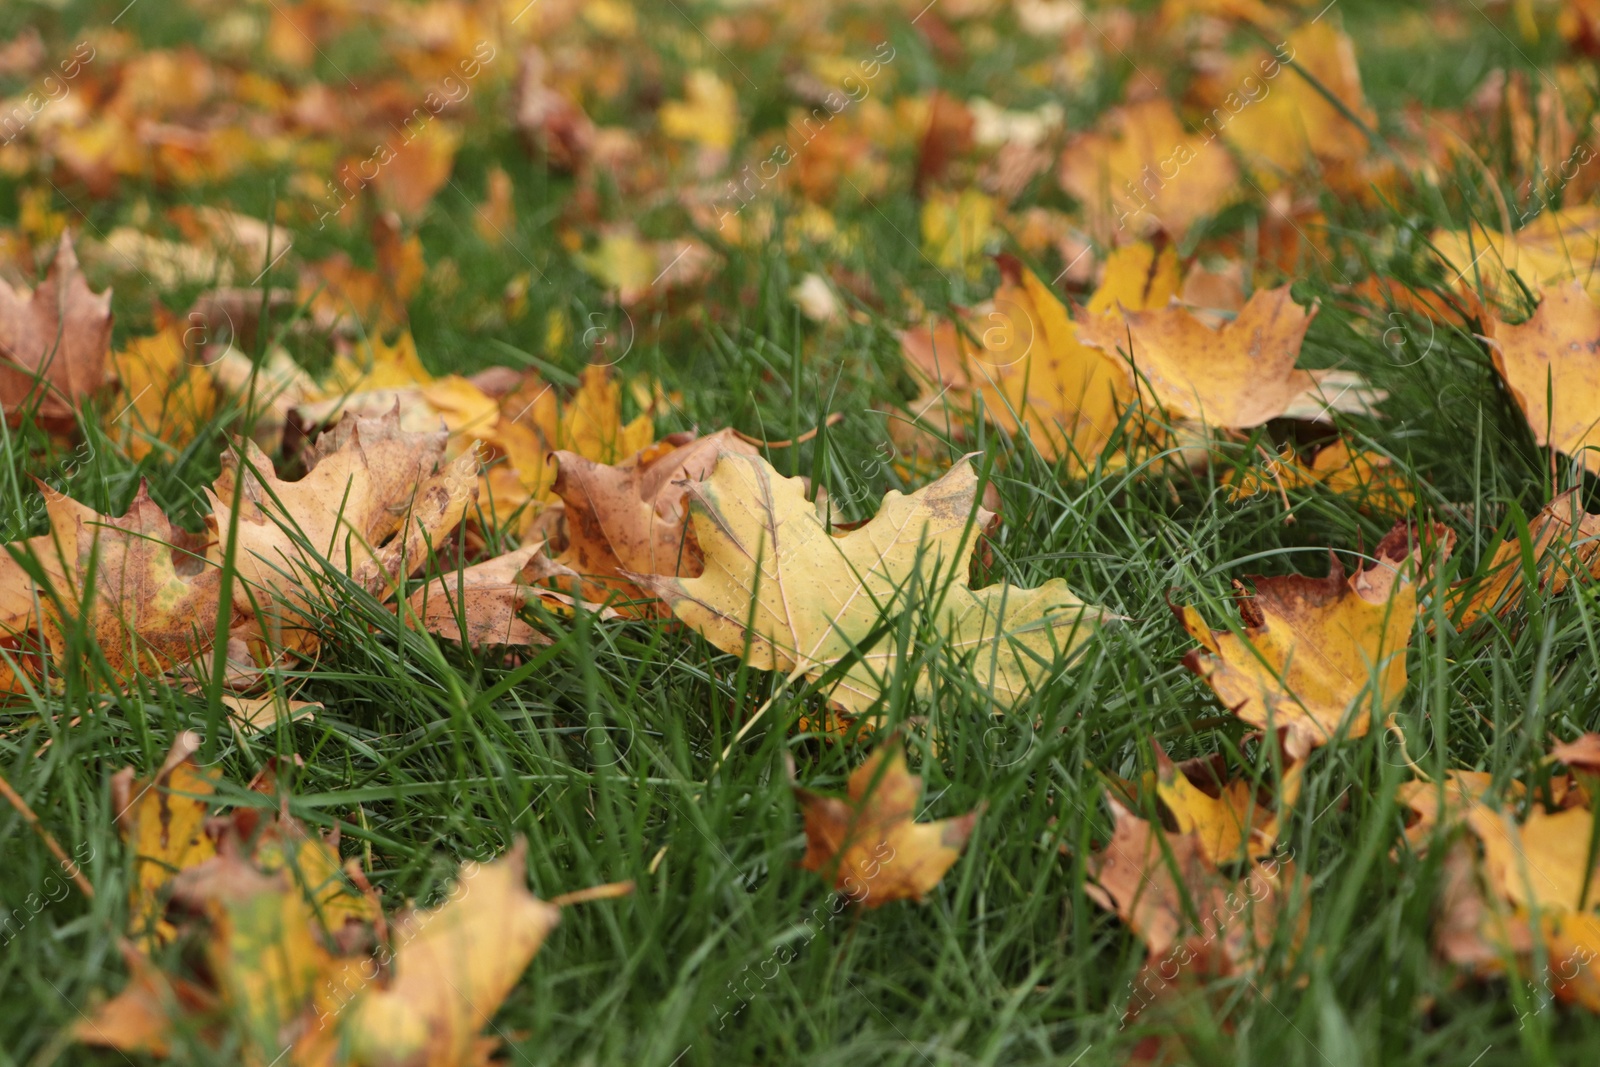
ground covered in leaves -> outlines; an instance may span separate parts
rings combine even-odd
[[[452,1067],[476,1064],[1573,1064],[1600,1051],[1600,546],[1600,165],[1600,6],[1573,2],[902,0],[22,0],[0,10],[0,794],[0,1062]]]

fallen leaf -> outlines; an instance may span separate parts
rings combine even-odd
[[[1078,323],[1079,339],[1110,354],[1128,354],[1153,402],[1172,416],[1226,429],[1250,429],[1278,417],[1325,419],[1329,410],[1367,412],[1385,394],[1363,386],[1352,387],[1351,375],[1330,371],[1308,371],[1295,368],[1303,338],[1317,308],[1306,311],[1292,300],[1288,286],[1256,292],[1233,321],[1216,330],[1206,325],[1180,304],[1148,311],[1126,310],[1124,323],[1091,319]]]
[[[173,320],[154,336],[132,339],[126,348],[112,356],[120,393],[106,414],[107,435],[117,438],[135,461],[145,458],[159,442],[176,449],[188,444],[216,409],[215,381],[188,349],[182,324]]]
[[[674,139],[694,142],[705,148],[724,153],[731,149],[738,130],[738,98],[731,86],[709,69],[700,68],[689,71],[685,79],[685,99],[665,102],[661,105],[659,116],[662,132]]]
[[[55,425],[70,424],[77,404],[105,384],[112,323],[110,290],[95,295],[80,270],[70,233],[63,233],[55,258],[44,281],[30,293],[0,280],[0,408],[11,421],[31,402],[39,418]]]
[[[485,1045],[491,1051],[497,1043],[479,1036],[560,919],[560,908],[534,897],[526,888],[526,843],[520,838],[504,856],[489,864],[465,863],[448,901],[434,909],[401,915],[393,921],[392,939],[396,944],[393,979],[384,987],[372,990],[354,1006],[349,1036],[352,1065],[420,1064],[429,1067],[465,1067],[484,1062]]]
[[[914,821],[923,790],[922,778],[908,772],[902,739],[895,737],[883,744],[849,776],[846,801],[795,787],[803,812],[807,849],[800,866],[832,878],[834,887],[865,907],[875,908],[899,899],[921,900],[955,863],[967,842],[982,808],[962,816],[930,822]]]
[[[671,436],[615,466],[598,463],[574,452],[560,451],[553,454],[558,469],[552,491],[564,502],[567,545],[557,561],[583,578],[581,595],[598,603],[619,597],[618,611],[633,615],[671,614],[629,578],[628,574],[697,577],[702,571],[700,548],[689,524],[685,501],[690,484],[709,478],[721,452],[758,456],[758,450],[729,429],[701,437],[684,434]]]
[[[517,614],[536,595],[550,596],[549,592],[536,590],[535,584],[554,577],[577,577],[570,571],[544,554],[544,542],[537,542],[433,580],[410,594],[407,602],[413,617],[430,633],[474,646],[523,646],[549,643],[549,639],[536,631]]]
[[[1558,494],[1528,522],[1528,550],[1532,560],[1536,589],[1549,596],[1559,595],[1574,578],[1581,581],[1600,576],[1600,516],[1584,512],[1575,489]],[[1525,600],[1529,575],[1525,565],[1524,548],[1520,536],[1499,543],[1482,575],[1460,581],[1451,589],[1449,611],[1453,616],[1459,611],[1458,627],[1464,629],[1488,615],[1503,617]]]
[[[311,833],[286,813],[245,806],[204,825],[205,799],[177,803],[180,783],[211,793],[215,782],[192,767],[196,737],[185,734],[155,781],[130,802],[131,769],[115,779],[125,833],[140,856],[133,910],[164,909],[167,937],[180,937],[195,951],[156,958],[125,945],[130,980],[120,994],[95,1008],[72,1028],[77,1041],[164,1056],[179,1032],[211,1049],[227,1049],[246,1063],[280,1062],[295,1067],[480,1067],[499,1043],[479,1036],[559,919],[560,907],[534,898],[525,887],[526,842],[519,841],[494,863],[465,863],[446,901],[431,910],[401,912],[386,923],[359,867],[341,869],[335,842]],[[630,885],[612,885],[557,898],[572,903],[624,896]]]
[[[1482,294],[1488,300],[1520,300],[1524,289],[1512,278],[1512,274],[1534,293],[1576,281],[1592,296],[1600,297],[1600,276],[1593,268],[1600,259],[1600,205],[1582,204],[1570,208],[1543,211],[1519,230],[1513,230],[1508,217],[1503,231],[1491,231],[1476,221],[1464,230],[1438,230],[1431,235],[1429,242],[1446,268],[1446,290],[1459,286]]]
[[[1226,149],[1209,138],[1187,132],[1169,100],[1157,98],[1114,107],[1101,121],[1097,130],[1071,136],[1062,152],[1057,175],[1062,189],[1081,202],[1091,230],[1106,239],[1119,231],[1142,237],[1161,230],[1178,239],[1202,219],[1216,213],[1240,196],[1238,170]]]
[[[1512,326],[1491,312],[1483,320],[1494,366],[1529,425],[1536,443],[1577,459],[1590,473],[1600,473],[1600,307],[1576,280],[1548,289],[1529,320]]]
[[[198,733],[182,732],[155,776],[147,782],[135,781],[133,767],[122,768],[112,779],[113,809],[119,829],[134,858],[134,874],[130,891],[128,931],[140,944],[170,942],[176,930],[163,916],[168,888],[175,874],[206,861],[216,854],[215,844],[204,830],[218,778],[215,774],[201,769],[193,757],[201,744]]]
[[[972,658],[972,682],[1004,711],[1049,676],[1063,657],[1070,657],[1111,614],[1080,601],[1059,577],[1031,590],[1002,584],[974,591],[964,581],[977,534],[993,517],[976,503],[977,478],[968,462],[960,462],[939,481],[908,496],[891,490],[874,519],[842,536],[833,535],[808,499],[802,479],[782,477],[760,457],[723,453],[708,479],[690,489],[691,522],[705,560],[705,572],[695,579],[631,574],[632,580],[668,603],[675,614],[724,651],[745,656],[753,667],[816,679],[854,652],[860,656],[827,688],[830,698],[851,712],[864,712],[874,704],[902,654],[884,642],[857,649],[888,611],[901,610],[918,588],[938,592],[930,610],[932,626],[952,655]],[[932,681],[919,673],[917,691],[927,692]]]
[[[1248,780],[1224,777],[1220,759],[1197,759],[1174,764],[1157,742],[1152,742],[1156,759],[1157,794],[1181,833],[1194,833],[1206,858],[1216,866],[1247,859],[1259,860],[1276,850],[1281,823],[1297,802],[1309,747],[1304,737],[1287,728],[1278,732],[1277,786],[1269,800],[1263,798]]]
[[[1170,959],[1181,967],[1198,957],[1213,974],[1251,974],[1259,968],[1281,924],[1303,930],[1310,914],[1303,898],[1305,885],[1293,872],[1292,865],[1275,855],[1261,863],[1249,863],[1243,880],[1223,875],[1209,857],[1199,833],[1171,833],[1136,816],[1108,793],[1107,802],[1113,816],[1113,834],[1105,847],[1087,858],[1086,894],[1103,908],[1116,914],[1146,944],[1150,960]]]
[[[241,587],[234,596],[235,605],[261,604],[252,622],[275,648],[302,649],[313,639],[305,618],[316,613],[313,575],[330,565],[373,594],[385,597],[399,577],[424,565],[429,549],[459,524],[476,493],[477,465],[443,461],[448,433],[416,434],[400,429],[398,411],[383,418],[346,420],[320,440],[310,456],[310,470],[296,482],[278,479],[268,459],[252,444],[245,442],[244,468],[233,455],[225,457],[223,473],[209,493],[217,531],[237,530],[236,566]],[[240,494],[235,517],[235,490]]]
[[[1417,615],[1415,582],[1421,549],[1416,532],[1402,522],[1373,549],[1376,562],[1347,579],[1338,557],[1330,553],[1330,573],[1324,580],[1295,576],[1253,579],[1255,593],[1238,604],[1245,624],[1241,632],[1212,631],[1193,607],[1175,609],[1186,630],[1204,646],[1187,654],[1184,664],[1206,681],[1231,713],[1263,731],[1286,727],[1301,734],[1311,747],[1324,744],[1337,735],[1362,736],[1369,730],[1372,706],[1392,708],[1406,685],[1406,654]],[[1442,550],[1448,549],[1448,533],[1436,526],[1429,537]]]
[[[1290,32],[1272,56],[1251,55],[1242,60],[1225,84],[1240,87],[1223,98],[1206,102],[1212,105],[1205,127],[1224,136],[1269,190],[1287,177],[1318,166],[1325,181],[1358,192],[1363,190],[1343,172],[1368,154],[1369,148],[1363,129],[1347,116],[1354,116],[1369,129],[1377,128],[1377,115],[1365,101],[1353,43],[1330,19],[1306,24]],[[1298,69],[1289,70],[1283,58],[1291,58]],[[1259,96],[1247,95],[1253,83]]]
[[[951,322],[905,331],[901,336],[902,352],[913,369],[929,383],[929,394],[912,405],[913,409],[938,432],[938,417],[926,415],[936,402],[957,412],[977,404],[988,418],[1014,435],[1024,428],[1042,455],[1050,459],[1069,458],[1069,471],[1083,477],[1103,455],[1135,392],[1130,372],[1120,359],[1080,343],[1075,326],[1061,302],[1044,282],[1011,256],[998,259],[1003,279],[991,302],[975,309],[965,322],[971,341]],[[1108,258],[1102,283],[1083,314],[1103,322],[1108,332],[1121,322],[1121,307],[1138,308],[1164,304],[1177,289],[1177,259],[1170,246],[1159,252],[1147,243],[1121,247]],[[945,426],[946,435],[956,435],[958,428]]]

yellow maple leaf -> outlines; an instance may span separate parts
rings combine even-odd
[[[724,651],[745,655],[752,666],[816,679],[854,652],[859,655],[828,688],[829,697],[851,712],[866,712],[879,697],[901,654],[889,641],[857,649],[885,616],[921,588],[935,595],[930,609],[932,628],[950,654],[970,658],[972,683],[1002,711],[1020,700],[1084,643],[1110,613],[1079,600],[1059,577],[1031,590],[1003,584],[972,591],[965,581],[977,531],[986,528],[992,515],[976,505],[977,479],[969,463],[961,462],[937,482],[909,495],[890,491],[873,520],[839,537],[832,534],[806,495],[802,479],[782,477],[760,457],[723,453],[709,478],[695,487],[690,496],[691,521],[706,564],[701,577],[636,576],[635,581],[667,602],[675,614]],[[914,683],[919,692],[928,692],[932,681],[920,672]]]

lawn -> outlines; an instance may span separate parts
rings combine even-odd
[[[0,521],[10,542],[46,533],[45,490],[119,517],[143,484],[177,529],[203,531],[213,484],[252,433],[287,481],[307,468],[304,439],[271,427],[264,370],[274,352],[326,386],[346,355],[410,338],[430,379],[508,366],[567,406],[598,363],[622,389],[610,416],[666,434],[741,430],[781,476],[807,478],[846,527],[968,461],[1000,517],[973,552],[972,586],[1036,587],[1053,578],[1116,615],[1070,655],[1047,656],[1003,715],[974,664],[941,640],[936,608],[908,595],[874,621],[882,697],[862,714],[839,715],[824,680],[765,669],[663,611],[624,615],[534,598],[523,615],[547,642],[524,647],[455,642],[403,621],[387,591],[351,579],[348,560],[319,559],[294,610],[310,638],[264,670],[265,685],[316,706],[308,715],[242,725],[230,714],[217,641],[184,664],[134,661],[68,610],[48,656],[5,644],[13,691],[0,705],[0,772],[18,798],[0,811],[0,1064],[273,1064],[232,1008],[171,1026],[166,1057],[81,1044],[73,1031],[127,984],[134,849],[117,828],[110,783],[124,766],[149,779],[185,730],[203,739],[195,761],[218,779],[214,813],[286,811],[358,863],[390,912],[445,902],[463,865],[519,855],[538,898],[631,881],[633,892],[571,905],[499,1005],[474,1003],[505,1062],[534,1065],[951,1064],[1576,1065],[1600,1055],[1600,1005],[1551,994],[1555,950],[1538,937],[1474,972],[1440,946],[1455,851],[1408,842],[1403,785],[1474,769],[1518,819],[1564,784],[1549,748],[1600,729],[1600,599],[1584,574],[1469,624],[1451,587],[1481,577],[1505,538],[1522,538],[1515,581],[1539,568],[1529,522],[1562,490],[1594,498],[1593,460],[1542,444],[1483,340],[1492,318],[1514,322],[1600,257],[1586,144],[1600,100],[1581,4],[1312,3],[820,2],[481,0],[12,0],[0,15],[0,280],[37,286],[65,229],[94,292],[112,289],[111,353],[166,335],[199,356],[147,384],[175,404],[208,383],[194,410],[143,406],[123,373],[48,419],[37,398],[5,411]],[[1360,682],[1350,721],[1311,744],[1275,830],[1275,856],[1293,862],[1292,906],[1243,959],[1207,958],[1150,982],[1153,944],[1095,897],[1118,796],[1141,817],[1179,828],[1150,794],[1156,740],[1174,761],[1217,754],[1263,797],[1284,786],[1283,755],[1184,662],[1197,643],[1173,611],[1189,604],[1216,630],[1241,634],[1238,581],[1366,568],[1396,520],[1448,527],[1455,545],[1418,568],[1400,689]],[[1298,367],[1356,373],[1384,396],[1366,409],[1222,428],[1130,400],[1103,450],[1079,456],[984,393],[920,378],[905,332],[961,319],[981,352],[990,301],[1022,269],[1075,309],[1094,294],[1114,249],[1140,245],[1312,306]],[[851,772],[888,736],[904,739],[926,821],[982,809],[961,855],[924,898],[862,908],[800,863],[808,844],[794,786],[842,797]],[[553,499],[530,466],[510,515],[485,497],[401,579],[409,589],[538,538]],[[1267,458],[1340,440],[1381,457],[1393,496],[1276,478]],[[1344,35],[1360,68],[1354,99],[1307,48],[1324,30]],[[173,974],[216,970],[194,930],[144,951]],[[1338,143],[1298,130],[1286,101],[1331,98]],[[1172,100],[1182,153],[1118,109]],[[1555,233],[1512,274],[1482,234]],[[1596,919],[1593,834],[1574,845],[1583,884],[1573,923]],[[209,385],[222,348],[259,372],[243,389]],[[1262,79],[1237,110],[1215,112],[1242,68]],[[229,313],[189,312],[221,287],[247,291]],[[77,858],[93,899],[65,877],[49,841]],[[218,237],[207,208],[262,222]],[[1082,174],[1147,175],[1109,195]],[[278,793],[246,785],[272,767]]]

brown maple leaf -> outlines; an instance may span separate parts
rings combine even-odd
[[[671,615],[671,610],[635,584],[629,574],[699,577],[703,564],[700,548],[689,523],[686,500],[690,484],[708,479],[721,452],[758,455],[758,450],[733,431],[727,429],[701,437],[675,433],[617,465],[606,465],[569,451],[556,451],[557,473],[553,490],[563,500],[567,545],[557,561],[582,576],[581,595],[597,603],[618,597],[617,610],[628,616]]]
[[[112,321],[110,289],[95,295],[80,270],[70,233],[63,233],[54,261],[43,283],[31,292],[20,291],[0,279],[0,408],[10,420],[32,402],[39,418],[48,423],[70,423],[77,403],[106,383]]]

